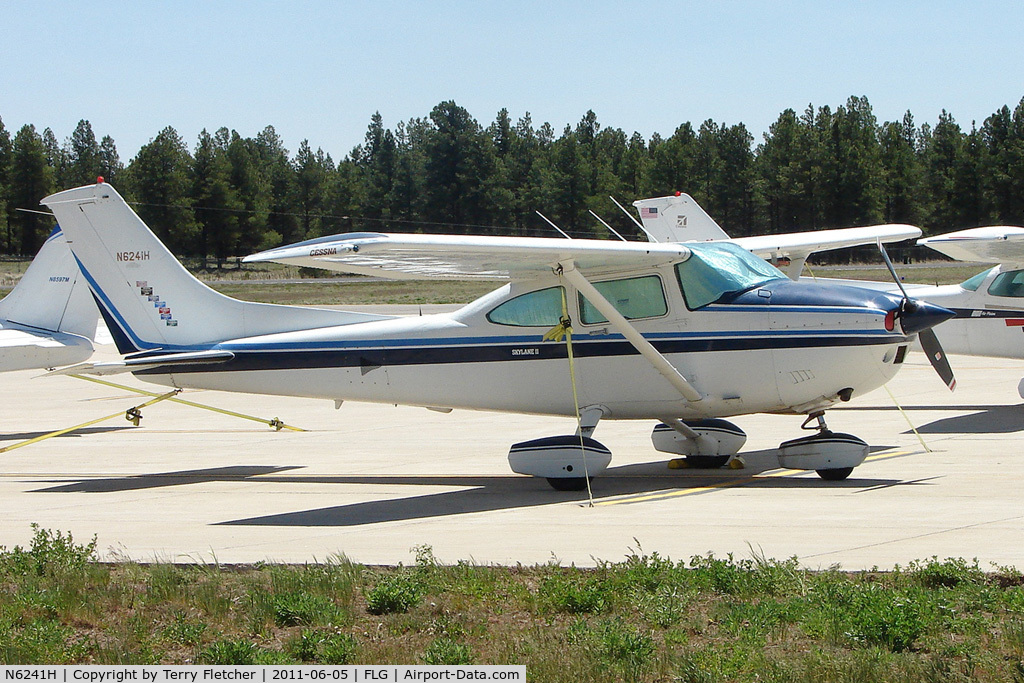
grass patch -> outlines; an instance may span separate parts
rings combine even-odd
[[[1012,567],[983,571],[974,560],[930,558],[887,572],[807,571],[795,560],[699,555],[684,561],[635,552],[621,562],[603,562],[591,570],[549,565],[506,567],[439,564],[428,547],[417,547],[414,566],[364,567],[339,557],[312,564],[240,566],[98,563],[94,541],[79,544],[70,535],[36,528],[29,548],[0,549],[0,663],[241,664],[525,664],[531,681],[1012,681],[1024,678],[1024,577]]]

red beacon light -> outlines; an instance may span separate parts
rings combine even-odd
[[[674,192],[674,196],[676,197],[680,197],[681,196],[681,192],[677,190],[677,191]]]
[[[104,183],[104,177],[102,176],[98,176],[96,182],[97,184],[101,184]]]

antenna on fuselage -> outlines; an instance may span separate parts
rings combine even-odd
[[[592,215],[603,225],[611,232],[622,241],[626,242],[627,240],[606,222],[597,214],[593,210],[589,210],[589,213]]]
[[[649,242],[658,242],[658,240],[649,232],[645,229],[641,222],[640,222],[611,195],[609,199],[624,213],[633,223],[637,225],[640,229],[648,238]]]
[[[535,213],[539,216],[567,239],[574,239],[561,229],[553,222],[550,220],[539,211],[535,210]]]

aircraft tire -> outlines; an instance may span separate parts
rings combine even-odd
[[[716,455],[712,456],[706,455],[690,455],[685,458],[688,468],[709,469],[720,468],[726,465],[728,461],[732,456],[730,455]]]
[[[581,491],[586,489],[587,481],[587,477],[565,477],[561,478],[545,478],[552,488],[558,491]]]
[[[846,480],[852,472],[854,468],[850,467],[838,468],[822,469],[816,470],[818,476],[827,481],[837,481]]]

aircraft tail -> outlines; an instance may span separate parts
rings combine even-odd
[[[123,354],[145,351],[180,352],[208,348],[220,342],[238,338],[347,324],[383,318],[379,316],[331,310],[246,302],[227,297],[211,289],[192,276],[166,248],[111,185],[98,183],[57,193],[41,200],[56,215],[79,267],[93,293],[119,351]]]
[[[0,318],[19,325],[50,332],[63,332],[94,339],[96,333],[98,314],[87,285],[82,276],[59,226],[53,230],[16,286],[0,303]]]
[[[729,239],[728,235],[689,195],[681,193],[674,196],[637,200],[633,204],[639,212],[643,226],[651,241],[666,242],[708,241]]]

